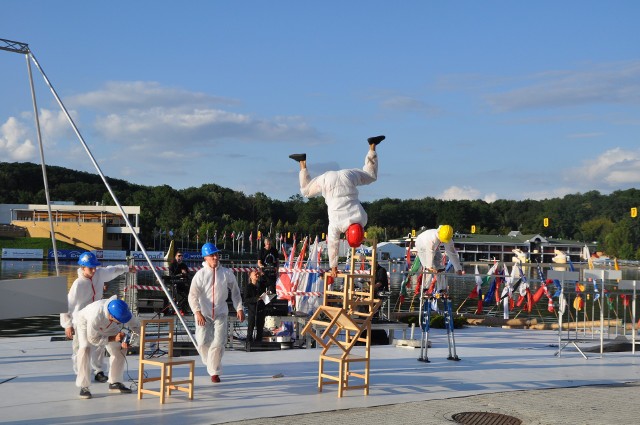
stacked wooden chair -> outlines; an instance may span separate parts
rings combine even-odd
[[[193,400],[195,360],[183,358],[173,356],[173,347],[175,322],[173,318],[164,318],[162,319],[142,320],[140,334],[140,355],[139,366],[138,399],[142,399],[144,393],[160,396],[160,404],[164,404],[167,396],[171,395],[172,389],[188,393],[188,399]],[[187,379],[175,379],[173,372],[173,366],[189,366],[189,374]],[[145,377],[145,366],[156,366],[160,368],[160,376],[150,377]],[[159,389],[150,389],[146,384],[152,382],[159,382]],[[145,358],[146,354],[151,357]]]
[[[341,290],[329,287],[326,283],[330,273],[325,273],[323,304],[314,313],[302,332],[313,337],[322,349],[319,359],[318,390],[322,392],[324,385],[333,384],[338,385],[338,397],[342,397],[344,390],[363,389],[366,396],[369,392],[371,329],[371,320],[381,304],[381,300],[375,299],[376,245],[375,241],[371,241],[373,247],[371,255],[365,258],[370,269],[358,272],[357,253],[355,248],[351,249],[349,270],[345,273],[338,273],[336,281],[340,279],[345,283]],[[325,367],[325,362],[337,363],[337,372],[332,372]],[[351,378],[361,379],[356,385]],[[364,345],[356,348],[358,342]],[[363,283],[359,289],[357,283]]]

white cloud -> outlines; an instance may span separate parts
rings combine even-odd
[[[95,123],[96,130],[106,139],[140,149],[147,149],[151,144],[156,149],[163,147],[172,148],[179,147],[201,147],[205,144],[225,140],[248,141],[291,141],[317,139],[317,133],[305,123],[294,118],[285,118],[268,120],[252,118],[248,115],[216,109],[185,109],[157,107],[147,110],[130,110],[97,117]]]
[[[228,105],[239,104],[237,100],[213,96],[198,92],[191,92],[186,90],[162,86],[158,82],[136,81],[116,81],[106,83],[104,88],[90,92],[70,97],[68,103],[72,105],[100,109],[109,111],[124,108],[128,109],[137,108],[147,109],[160,106],[167,107],[173,107],[188,106],[192,108],[205,105],[220,104]]]
[[[445,200],[470,200],[479,199],[480,195],[480,191],[467,186],[464,187],[452,186],[443,191],[438,197],[439,198]]]
[[[36,156],[36,148],[33,142],[27,137],[28,133],[28,129],[20,121],[14,117],[10,117],[0,128],[0,157],[6,158],[10,160],[19,161],[25,161],[34,160]]]
[[[151,146],[156,150],[169,151],[178,146],[182,148],[200,148],[211,143],[230,140],[250,142],[261,141],[279,141],[314,142],[322,137],[299,116],[279,116],[268,118],[257,118],[245,113],[240,113],[222,109],[219,105],[235,105],[239,102],[210,95],[162,86],[157,82],[110,82],[102,89],[72,97],[70,104],[96,110],[95,127],[99,136],[106,140],[126,145],[135,150],[147,149]]]
[[[537,74],[528,77],[529,85],[524,87],[511,89],[502,93],[487,96],[487,102],[499,111],[508,111],[538,108],[561,107],[592,104],[640,104],[640,60],[618,63],[595,64],[580,70],[571,70],[555,71]]]
[[[607,186],[611,188],[622,186],[640,185],[640,150],[630,150],[617,147],[606,151],[596,158],[584,161],[581,167],[570,170],[569,175],[572,180],[578,179],[588,186]]]
[[[467,186],[461,187],[455,186],[451,186],[443,191],[437,198],[444,200],[473,200],[482,199],[488,202],[493,202],[498,198],[496,193],[485,194],[483,198],[480,191],[471,187]]]
[[[494,192],[493,193],[489,193],[484,195],[483,200],[488,203],[492,203],[496,201],[498,199],[498,195]]]
[[[63,111],[54,111],[46,109],[42,109],[39,114],[40,125],[43,134],[43,138],[45,143],[48,141],[55,141],[55,139],[64,136],[70,136],[73,132],[72,127]],[[77,114],[73,111],[69,111],[75,123]]]

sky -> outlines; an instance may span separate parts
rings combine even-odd
[[[149,186],[168,185],[178,190],[213,183],[252,195],[259,191],[273,199],[286,200],[299,193],[297,164],[287,155],[305,152],[312,177],[328,170],[363,167],[368,137],[381,134],[387,137],[378,147],[379,168],[378,181],[360,188],[360,200],[437,198],[493,201],[554,198],[594,190],[604,193],[640,187],[640,3],[634,0],[438,1],[216,1],[91,1],[2,0],[0,38],[27,43],[72,118],[102,172],[109,177]],[[41,162],[25,55],[0,50],[0,162]],[[46,163],[82,171],[97,172],[35,64],[31,63]]]

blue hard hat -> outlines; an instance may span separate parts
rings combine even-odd
[[[97,261],[96,255],[91,252],[85,252],[80,255],[80,256],[78,260],[78,264],[81,266],[94,268],[100,265],[101,263]]]
[[[130,311],[126,302],[117,299],[109,302],[108,306],[108,310],[111,315],[119,322],[124,324],[130,321],[132,317],[132,313]]]
[[[205,243],[202,247],[201,253],[202,252],[203,257],[209,256],[215,254],[219,252],[218,248],[213,244],[211,243]]]

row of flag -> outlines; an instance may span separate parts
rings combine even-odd
[[[545,296],[547,300],[547,309],[550,313],[555,311],[553,299],[557,299],[561,314],[563,314],[566,303],[561,283],[556,279],[545,279],[541,265],[538,263],[535,270],[540,283],[536,291],[532,293],[531,287],[520,263],[514,264],[510,272],[507,264],[496,261],[483,276],[475,265],[475,285],[467,299],[477,299],[476,314],[482,314],[485,306],[503,303],[503,317],[508,320],[510,311],[517,307],[530,313],[535,305]],[[419,296],[422,290],[426,295],[434,294],[436,275],[423,274],[419,258],[416,257],[400,287],[400,304],[408,297],[408,290],[411,285],[411,276],[415,276],[416,283],[413,297]],[[590,294],[586,293],[586,288],[583,283],[575,282],[575,288],[576,296],[573,303],[573,308],[577,311],[584,309],[584,298],[589,299]],[[593,301],[597,301],[607,293],[602,281],[593,280]],[[605,296],[608,307],[613,310],[614,298],[610,296]],[[629,296],[622,293],[620,297],[625,307],[629,304]],[[569,258],[568,264],[571,271],[576,271]],[[448,269],[451,266],[444,256],[443,261]],[[430,277],[429,283],[422,280],[424,276]],[[407,251],[407,263],[409,264],[409,251]],[[613,267],[618,270],[617,260]]]

